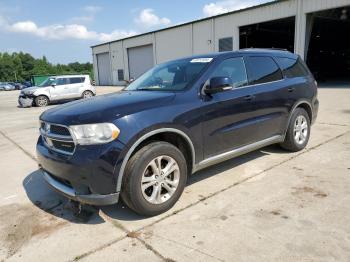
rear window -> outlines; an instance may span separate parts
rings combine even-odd
[[[308,71],[305,67],[300,60],[300,58],[298,59],[294,59],[282,57],[278,57],[277,60],[281,67],[284,75],[285,75],[286,78],[301,77],[307,76],[308,75]]]
[[[82,83],[85,81],[85,77],[72,77],[74,78],[70,78],[69,77],[70,81],[71,84]]]
[[[247,61],[249,72],[249,76],[250,84],[259,84],[276,81],[280,80],[283,78],[282,73],[280,69],[275,62],[271,57],[247,57]]]

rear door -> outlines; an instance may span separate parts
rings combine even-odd
[[[81,90],[84,86],[85,77],[70,77],[69,80],[69,86],[68,88],[69,98],[77,98],[81,96]]]
[[[286,82],[288,85],[287,91],[286,89],[284,93],[288,93],[288,97],[290,106],[291,107],[302,97],[307,97],[306,93],[307,91],[311,92],[313,91],[309,88],[310,82],[314,80],[310,75],[308,70],[303,63],[300,58],[280,57],[276,57],[276,60],[283,72],[284,77]]]
[[[284,79],[282,72],[273,57],[265,56],[250,55],[245,58],[247,66],[249,82],[250,85],[255,87],[254,102],[254,106],[256,127],[253,133],[255,141],[259,141],[279,135],[280,135],[284,132],[288,116],[288,85]]]

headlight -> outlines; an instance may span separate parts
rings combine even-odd
[[[101,144],[110,142],[117,138],[120,132],[120,131],[114,124],[110,123],[98,123],[100,124],[96,124],[78,125],[70,126],[70,128],[73,134],[74,138],[77,143],[78,144],[82,145]]]

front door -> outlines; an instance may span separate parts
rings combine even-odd
[[[67,86],[67,79],[65,78],[56,78],[55,82],[55,85],[50,86],[50,90],[51,100],[62,100],[67,99],[68,95]]]
[[[224,60],[219,64],[210,77],[230,77],[233,82],[233,89],[219,93],[214,94],[204,100],[202,109],[205,116],[205,120],[202,125],[202,129],[204,149],[204,159],[214,156],[251,143],[254,138],[252,134],[255,130],[256,126],[255,117],[256,117],[254,100],[255,86],[248,86],[248,80],[246,72],[245,63],[243,57],[233,57]]]

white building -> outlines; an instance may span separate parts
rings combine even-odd
[[[305,59],[316,76],[325,79],[334,77],[338,78],[350,76],[350,0],[279,0],[241,10],[231,12],[159,30],[93,46],[92,47],[93,62],[96,85],[118,85],[131,78],[136,78],[154,65],[173,59],[199,54],[222,51],[236,50],[247,47],[284,48],[297,53]]]

